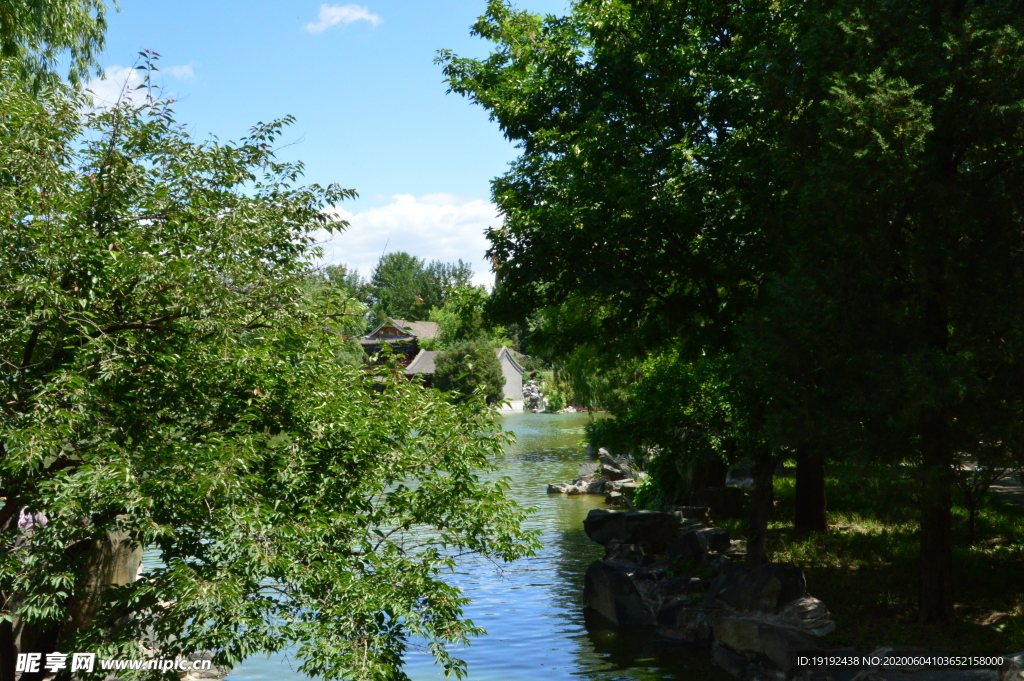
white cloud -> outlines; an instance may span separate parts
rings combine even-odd
[[[349,4],[344,6],[322,4],[319,9],[318,22],[314,23],[308,23],[305,27],[310,33],[317,34],[339,23],[345,25],[358,21],[367,21],[376,26],[383,21],[381,17],[370,12],[367,7],[354,4]]]
[[[92,94],[94,108],[105,108],[112,107],[120,101],[128,100],[134,103],[142,103],[147,95],[147,91],[138,89],[143,82],[142,72],[132,67],[112,66],[106,69],[102,77],[91,80],[86,87]]]
[[[170,73],[175,78],[179,80],[192,80],[196,78],[194,70],[195,62],[191,60],[188,64],[172,66],[165,70]]]
[[[484,256],[489,244],[484,235],[484,229],[502,224],[495,205],[482,200],[470,200],[448,194],[431,194],[416,198],[411,195],[395,195],[387,205],[354,213],[338,208],[332,210],[333,215],[350,222],[350,227],[342,233],[331,236],[324,234],[324,264],[343,264],[356,269],[364,276],[368,276],[383,252],[404,251],[428,261],[435,260],[454,262],[461,259],[474,268],[474,283],[492,285],[494,276]]]

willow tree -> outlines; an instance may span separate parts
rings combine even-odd
[[[277,161],[272,148],[286,120],[257,125],[239,143],[197,142],[176,122],[167,103],[152,99],[83,115],[79,101],[31,96],[13,77],[0,81],[0,528],[0,679],[14,679],[16,652],[89,651],[109,658],[139,658],[144,644],[162,658],[211,649],[220,663],[231,665],[252,654],[292,648],[303,672],[327,678],[403,678],[402,657],[413,636],[449,671],[465,670],[443,647],[482,631],[460,615],[465,598],[443,580],[460,549],[508,560],[523,555],[531,541],[502,481],[482,482],[477,475],[506,442],[479,399],[456,404],[384,367],[374,377],[339,360],[346,343],[337,296],[320,296],[309,284],[317,229],[342,229],[323,209],[355,194],[338,186],[300,185],[301,165]],[[142,546],[156,553],[137,578],[132,555]]]
[[[494,0],[473,30],[496,45],[491,56],[477,61],[441,54],[451,88],[484,106],[522,153],[492,190],[506,223],[489,234],[507,310],[518,315],[583,294],[610,311],[607,332],[614,336],[616,324],[645,339],[678,338],[691,357],[726,354],[731,358],[737,401],[748,427],[746,446],[760,462],[751,547],[761,553],[774,452],[826,447],[830,453],[915,461],[921,468],[920,620],[925,624],[951,621],[953,614],[951,511],[952,465],[957,451],[1008,440],[1019,429],[1024,383],[1019,359],[1024,342],[1021,184],[1024,83],[1024,18],[1016,1],[916,0],[853,2],[663,0],[652,2],[577,0],[566,17],[531,15]]]

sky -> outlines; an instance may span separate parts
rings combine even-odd
[[[99,59],[106,78],[90,83],[97,101],[116,99],[123,85],[137,81],[133,68],[142,48],[160,53],[158,82],[176,101],[176,116],[200,139],[238,140],[255,123],[290,115],[297,119],[280,141],[280,158],[305,162],[307,183],[335,183],[358,190],[360,198],[342,203],[336,210],[352,227],[323,243],[326,263],[345,264],[367,276],[382,253],[403,250],[428,260],[465,261],[473,265],[477,284],[494,281],[483,255],[487,248],[484,230],[501,222],[490,199],[489,180],[501,174],[517,152],[482,108],[446,91],[441,67],[433,63],[438,49],[450,49],[460,56],[484,57],[489,43],[470,35],[470,27],[486,7],[486,0],[369,0],[364,4],[310,2],[306,0],[119,0],[120,12],[109,13],[106,49]],[[567,0],[518,0],[516,6],[540,13],[565,13]]]

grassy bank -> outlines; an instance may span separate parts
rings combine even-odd
[[[846,466],[830,468],[827,486],[830,533],[799,537],[792,530],[795,487],[791,468],[776,480],[777,507],[769,541],[770,560],[792,561],[805,569],[809,592],[826,603],[836,619],[837,631],[830,638],[830,644],[856,647],[865,653],[884,645],[920,646],[932,651],[971,654],[1002,654],[1024,650],[1024,508],[996,498],[987,498],[978,519],[978,544],[967,546],[967,512],[954,509],[954,535],[957,539],[954,558],[957,623],[949,627],[922,627],[916,624],[918,528],[914,499],[917,491],[911,468],[897,468],[887,471]],[[737,536],[742,535],[742,522],[727,523]]]

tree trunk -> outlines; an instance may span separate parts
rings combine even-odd
[[[129,545],[126,533],[108,532],[107,539],[91,541],[84,546],[86,569],[76,586],[75,593],[66,603],[67,616],[62,624],[44,630],[26,623],[16,616],[11,621],[0,624],[0,681],[14,681],[16,674],[15,665],[17,653],[40,653],[45,654],[62,649],[62,645],[74,636],[78,629],[89,626],[97,612],[102,591],[108,587],[128,584],[135,580],[141,563],[142,548]],[[40,668],[40,672],[22,674],[19,681],[40,681],[48,674]],[[18,608],[15,602],[11,609]]]
[[[753,565],[759,565],[767,562],[766,545],[767,528],[774,506],[774,496],[773,489],[774,473],[777,457],[769,455],[764,455],[756,462],[754,470],[754,487],[752,492],[750,514],[750,522],[747,534],[747,563]]]
[[[826,508],[826,501],[824,467],[824,457],[818,450],[802,447],[797,451],[796,488],[796,500],[794,524],[797,531],[804,533],[828,531]]]
[[[944,427],[937,424],[922,439],[922,469],[920,548],[920,560],[919,623],[924,625],[947,624],[952,623],[954,618],[952,559],[951,489],[953,484],[952,450]]]

